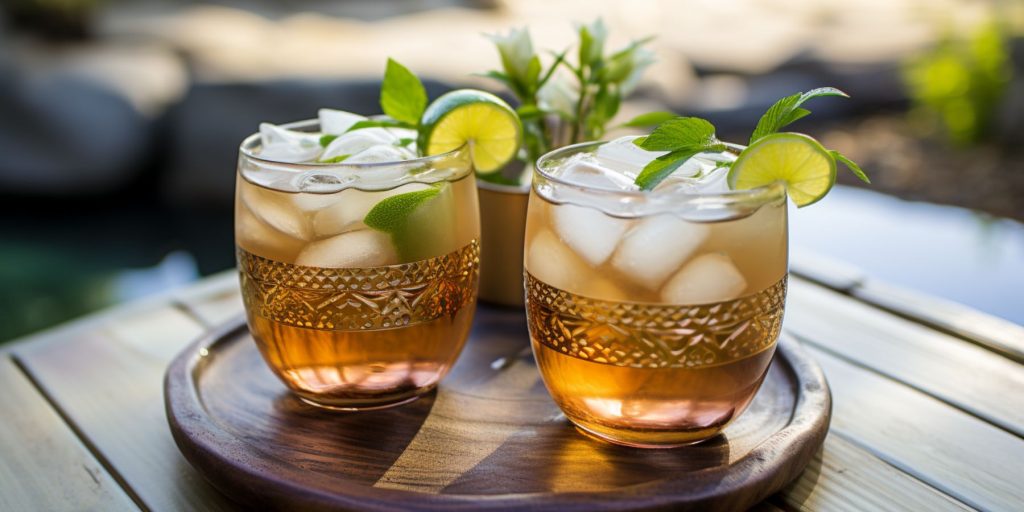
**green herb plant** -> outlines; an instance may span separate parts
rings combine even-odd
[[[929,126],[942,126],[948,139],[954,143],[963,146],[985,140],[991,132],[998,108],[1010,82],[1013,68],[1009,50],[1009,36],[1000,20],[990,19],[963,36],[948,34],[932,49],[910,60],[904,68],[904,80],[913,103],[913,113],[916,118],[926,120]]]
[[[619,109],[622,99],[635,88],[643,71],[653,62],[653,55],[646,47],[649,38],[636,41],[619,50],[606,52],[607,28],[600,18],[591,23],[578,25],[575,57],[570,56],[571,47],[552,55],[552,61],[545,67],[536,53],[528,29],[513,29],[505,35],[490,35],[500,54],[502,69],[489,71],[483,75],[503,83],[520,103],[517,112],[524,130],[524,141],[520,159],[530,164],[548,151],[565,144],[599,139]],[[664,114],[643,119],[649,126],[664,119]]]

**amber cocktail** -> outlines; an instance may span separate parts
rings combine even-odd
[[[735,158],[728,152],[691,159],[686,170],[670,177],[652,191],[638,191],[632,181],[653,155],[634,146],[631,137],[611,142],[577,145],[550,153],[538,162],[530,199],[525,254],[528,319],[535,357],[547,388],[567,417],[587,434],[616,443],[642,447],[669,447],[695,443],[713,437],[744,411],[760,387],[772,359],[783,316],[787,276],[787,214],[785,189],[780,183],[749,191],[729,191],[717,162]]]
[[[385,407],[411,400],[432,389],[453,365],[467,337],[475,306],[478,274],[479,232],[476,188],[467,148],[421,159],[402,147],[403,137],[395,130],[372,128],[349,132],[351,150],[340,163],[302,162],[303,145],[319,144],[318,123],[313,121],[267,128],[243,142],[238,169],[235,220],[237,255],[248,325],[263,356],[274,373],[302,400],[321,407],[349,410]],[[300,139],[279,142],[274,137]]]

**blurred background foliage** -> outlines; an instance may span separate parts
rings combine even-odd
[[[579,25],[602,18],[607,25],[609,52],[655,34],[645,47],[643,78],[616,108],[609,127],[645,111],[664,110],[710,118],[728,140],[745,140],[761,112],[778,97],[825,84],[850,92],[851,101],[820,103],[812,121],[794,124],[862,164],[875,182],[869,191],[845,176],[830,199],[791,215],[793,256],[813,253],[852,262],[874,277],[955,300],[1024,324],[1024,171],[1024,2],[1017,0],[634,0],[221,0],[5,0],[0,13],[0,341],[26,334],[111,304],[157,293],[233,266],[231,205],[238,143],[262,121],[282,122],[311,117],[321,105],[374,115],[384,60],[393,56],[425,78],[431,98],[455,86],[484,87],[515,101],[508,88],[479,74],[503,65],[488,35],[526,26],[545,70],[566,47],[576,61]]]
[[[956,144],[965,145],[981,142],[992,135],[1002,99],[1013,76],[1008,29],[1005,22],[993,16],[962,35],[950,29],[935,46],[910,60],[905,73],[909,94],[913,103],[915,124],[926,131],[936,127],[942,128],[945,135]]]

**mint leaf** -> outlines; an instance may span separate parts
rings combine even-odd
[[[413,138],[400,138],[395,144],[396,146],[400,146],[404,147],[408,146],[417,140]]]
[[[319,163],[341,163],[352,155],[349,154],[344,154],[325,160],[320,160]]]
[[[702,151],[699,149],[682,150],[674,151],[656,158],[647,164],[635,180],[635,184],[639,186],[642,190],[648,191],[653,189],[662,181],[674,172],[682,165],[693,156]]]
[[[359,129],[375,127],[389,127],[408,128],[415,129],[416,125],[390,119],[373,119],[369,120],[362,120],[357,122],[350,126],[346,133]]]
[[[870,184],[871,182],[869,178],[860,167],[860,166],[838,151],[833,150],[829,150],[829,152],[835,160],[842,163],[852,172],[856,175],[856,177],[865,183]]]
[[[395,233],[404,227],[408,218],[420,205],[440,194],[440,188],[432,187],[427,189],[395,195],[384,199],[377,203],[366,215],[363,220],[364,224],[373,229],[387,233]]]
[[[692,149],[708,147],[719,142],[715,137],[715,130],[713,125],[704,119],[692,117],[677,117],[661,123],[649,136],[634,141],[637,145],[649,151],[672,151],[684,149]]]
[[[693,117],[675,117],[658,125],[649,136],[637,138],[633,143],[647,151],[669,151],[669,153],[658,157],[647,165],[633,182],[643,190],[651,190],[694,155],[703,152],[718,152],[726,150],[726,145],[717,139],[714,126],[706,120]]]
[[[760,119],[750,139],[750,144],[767,135],[778,131],[785,126],[809,114],[809,110],[801,108],[802,104],[811,99],[819,97],[832,96],[849,97],[844,91],[831,87],[821,87],[806,92],[794,94],[781,99],[771,106]]]
[[[639,115],[620,126],[626,127],[641,127],[654,126],[674,118],[678,115],[671,112],[660,111],[662,112],[651,112]]]
[[[405,67],[389,57],[381,90],[380,105],[384,113],[395,120],[412,125],[417,125],[427,105],[427,95],[423,85],[419,78]]]
[[[810,114],[812,112],[803,108],[794,108],[784,121],[784,125],[790,124]]]
[[[339,136],[337,135],[325,134],[320,137],[319,142],[320,146],[325,148]]]

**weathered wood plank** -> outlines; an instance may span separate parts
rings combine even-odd
[[[916,512],[922,510],[936,511],[969,509],[965,505],[908,475],[833,433],[827,438],[824,446],[800,477],[784,491],[774,496],[771,500],[784,504],[787,509],[810,511],[835,510],[883,510]]]
[[[204,331],[204,327],[165,300],[165,306],[143,309],[118,310],[92,322],[89,329],[48,338],[17,348],[15,355],[34,380],[89,442],[98,450],[147,508],[154,510],[227,510],[234,506],[210,486],[188,465],[173,442],[166,420],[162,395],[163,374],[171,356]]]
[[[238,274],[236,270],[232,269],[217,274],[206,279],[175,294],[174,302],[191,315],[209,328],[218,325],[243,312],[243,306],[239,287]]]
[[[1018,362],[1024,363],[1024,326],[983,313],[967,306],[902,287],[894,286],[869,277],[860,269],[850,264],[821,255],[801,251],[792,255],[791,268],[795,275],[926,326],[961,338],[986,348]]]
[[[138,510],[138,508],[112,477],[88,451],[27,378],[5,354],[0,359],[0,411],[5,411],[0,436],[0,510],[40,510],[63,511],[86,510]]]
[[[819,348],[905,383],[1024,438],[1024,366],[983,348],[885,312],[822,287],[794,279],[789,291],[785,329]]]
[[[864,272],[854,265],[804,250],[790,252],[790,266],[792,273],[800,277],[820,284],[841,292],[846,293],[860,285],[866,278]]]
[[[813,346],[806,346],[822,366],[830,383],[834,404],[831,432],[849,440],[903,471],[972,507],[989,510],[1017,510],[1024,501],[1024,489],[1021,485],[1021,462],[1024,458],[1024,442],[1018,437],[902,384],[847,362]]]
[[[966,339],[1020,363],[1024,363],[1024,326],[980,312],[964,305],[884,283],[877,280],[868,280],[850,292],[854,297],[899,315],[925,324],[937,329]]]

